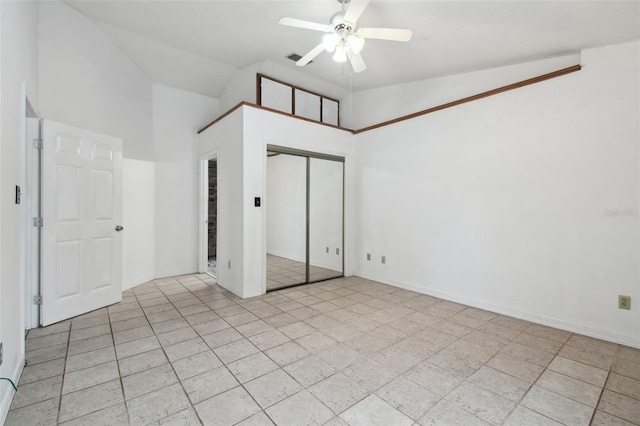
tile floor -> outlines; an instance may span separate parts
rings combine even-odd
[[[272,292],[264,296],[243,300],[217,286],[207,274],[157,280],[127,291],[121,303],[55,325],[29,331],[26,342],[28,365],[25,369],[5,425],[234,425],[492,425],[619,425],[640,424],[640,351],[353,277]]]
[[[271,290],[290,286],[296,284],[304,283],[306,279],[306,270],[305,263],[269,254],[267,254],[267,290]],[[315,282],[325,280],[342,276],[342,272],[310,265],[310,282]]]

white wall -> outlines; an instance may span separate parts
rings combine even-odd
[[[124,229],[123,234],[123,290],[125,290],[155,278],[155,168],[154,162],[130,159],[123,159],[123,225]]]
[[[631,312],[617,309],[617,295],[624,294],[640,301],[639,239],[640,147],[639,42],[583,51],[582,58],[583,71],[358,135],[359,167],[356,192],[358,197],[356,274],[376,280],[632,346],[640,347],[640,303],[633,303]],[[620,210],[623,217],[610,217],[609,210]],[[365,262],[365,253],[373,253],[373,261]],[[387,255],[387,265],[380,264],[380,255]]]
[[[40,113],[48,119],[83,128],[123,139],[123,157],[153,161],[152,104],[152,82],[107,36],[86,17],[70,7],[58,1],[40,2],[39,57],[41,72],[39,76],[41,98]]]
[[[0,339],[3,343],[4,359],[0,369],[0,376],[17,380],[24,364],[24,284],[25,204],[18,205],[14,204],[15,184],[25,188],[25,164],[23,140],[24,132],[24,104],[23,83],[26,83],[27,92],[34,106],[38,107],[38,8],[35,2],[0,2],[1,18],[0,49],[2,53],[0,90],[2,94],[0,101],[0,116],[1,128],[0,138],[2,155],[0,159],[0,211],[2,212],[0,226],[1,233],[0,248],[2,255],[0,259],[0,287],[2,295],[0,299]],[[8,382],[3,380],[0,384],[0,423],[5,419],[14,392]]]
[[[155,257],[156,277],[170,276],[197,272],[198,266],[199,179],[198,154],[198,131],[218,115],[218,99],[154,83],[153,88],[153,108],[155,167]]]
[[[265,293],[266,284],[266,267],[264,263],[267,241],[266,211],[264,207],[258,209],[253,205],[254,197],[259,196],[264,199],[264,206],[268,206],[267,190],[266,149],[268,144],[345,157],[346,181],[346,209],[345,229],[346,241],[344,249],[345,256],[345,275],[352,275],[353,267],[350,255],[352,246],[351,233],[353,221],[353,212],[349,201],[353,195],[352,184],[355,172],[354,149],[354,142],[352,134],[344,131],[250,107],[243,107],[244,120],[243,124],[244,158],[243,184],[244,192],[243,204],[244,224],[244,297],[250,297]],[[261,269],[256,265],[262,265]]]
[[[340,108],[341,124],[345,127],[353,129],[360,129],[372,125],[454,101],[564,68],[575,65],[580,63],[580,54],[574,54],[559,57],[496,68],[470,73],[442,77],[350,93],[341,99]]]
[[[243,150],[242,131],[243,114],[242,109],[238,109],[213,126],[200,134],[199,153],[203,162],[215,155],[217,160],[217,283],[238,295],[243,296],[244,271],[243,267],[244,233],[242,212],[244,207],[243,174]]]

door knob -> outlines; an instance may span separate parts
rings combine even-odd
[[[115,227],[115,230],[119,232],[123,230],[124,228],[121,226],[119,225]]]

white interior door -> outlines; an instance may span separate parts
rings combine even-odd
[[[43,124],[42,178],[42,219],[42,324],[47,325],[118,302],[122,296],[122,235],[119,231],[122,219],[122,140],[46,120]]]

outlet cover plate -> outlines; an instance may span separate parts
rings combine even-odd
[[[619,309],[631,310],[630,309],[631,300],[630,296],[619,295],[618,298],[618,305]]]

